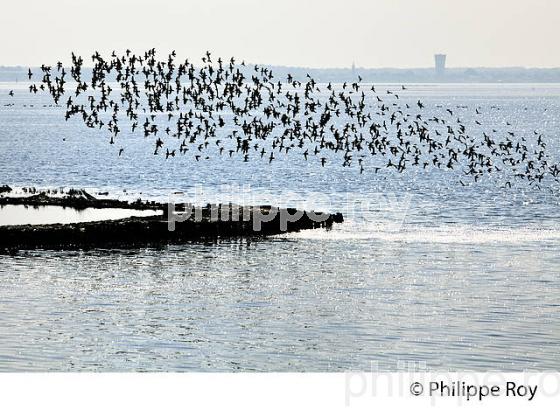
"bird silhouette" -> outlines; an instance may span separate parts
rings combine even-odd
[[[137,55],[128,48],[122,56],[113,51],[108,57],[96,51],[91,57],[91,76],[84,75],[84,58],[72,53],[69,68],[58,61],[53,68],[43,63],[37,76],[41,81],[28,86],[30,94],[48,93],[56,104],[66,99],[64,120],[77,116],[87,127],[107,132],[112,145],[124,128],[140,134],[154,146],[154,156],[164,150],[166,159],[176,158],[176,151],[197,161],[208,159],[213,155],[229,158],[238,156],[246,163],[254,156],[269,163],[278,158],[297,155],[306,160],[317,158],[321,168],[338,158],[343,167],[357,166],[361,175],[371,169],[376,174],[384,170],[401,173],[413,167],[438,169],[471,177],[476,183],[483,175],[500,172],[537,186],[546,178],[559,179],[560,167],[552,161],[544,136],[536,131],[530,144],[511,127],[502,136],[499,130],[483,131],[481,121],[466,122],[459,115],[467,106],[448,107],[440,114],[430,115],[421,99],[414,104],[401,101],[398,91],[393,86],[378,94],[374,85],[364,86],[362,77],[339,84],[321,84],[308,73],[303,76],[289,75],[278,79],[268,66],[237,64],[235,58],[216,58],[208,50],[201,59],[202,64],[178,59],[175,50],[160,59],[153,48]],[[473,113],[480,116],[483,108],[476,106]],[[33,74],[30,68],[27,75],[31,81]],[[400,91],[408,90],[401,84]],[[119,148],[120,157],[125,148]]]

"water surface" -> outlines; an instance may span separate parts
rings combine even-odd
[[[77,209],[68,207],[56,206],[50,206],[5,205],[0,207],[0,226],[55,224],[64,224],[124,219],[131,217],[144,217],[162,215],[163,211],[125,209],[121,208],[103,208],[105,209],[91,208]]]
[[[152,142],[124,133],[125,155],[118,157],[119,144],[109,145],[106,138],[72,120],[64,122],[61,108],[30,104],[29,97],[16,89],[15,106],[6,107],[8,84],[0,88],[0,184],[49,188],[70,187],[109,192],[112,197],[131,200],[141,197],[166,200],[171,193],[181,191],[187,199],[297,205],[344,212],[346,221],[330,230],[309,231],[259,240],[225,241],[127,250],[51,251],[24,252],[0,258],[0,370],[199,371],[320,371],[369,370],[373,362],[382,370],[397,370],[400,360],[423,362],[429,370],[558,370],[560,366],[560,208],[557,184],[549,182],[539,190],[519,183],[505,190],[503,176],[496,174],[474,185],[460,186],[461,173],[414,169],[403,174],[364,172],[290,157],[274,162],[220,158],[197,162],[187,155],[171,161],[153,155]],[[410,85],[401,98],[412,105],[422,97],[429,117],[452,107],[470,128],[476,118],[503,133],[510,122],[518,134],[532,139],[533,129],[543,132],[553,157],[559,158],[560,85]],[[479,106],[484,116],[475,118],[474,109]],[[206,189],[194,197],[198,184]]]

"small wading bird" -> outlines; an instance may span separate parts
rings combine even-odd
[[[305,161],[315,160],[322,168],[340,158],[343,167],[352,166],[356,157],[360,173],[385,169],[400,173],[412,167],[424,169],[434,168],[457,173],[477,181],[485,175],[502,172],[508,177],[522,179],[537,187],[546,176],[559,180],[560,167],[551,161],[543,136],[536,132],[532,143],[509,129],[501,137],[496,129],[489,133],[480,130],[481,122],[476,120],[476,133],[469,132],[463,120],[456,115],[465,106],[451,107],[436,106],[442,115],[427,114],[423,101],[404,103],[397,92],[409,90],[404,86],[378,93],[374,84],[364,85],[361,78],[339,85],[328,83],[324,88],[309,74],[300,79],[289,73],[285,78],[276,78],[268,67],[257,65],[237,64],[235,59],[216,58],[208,51],[200,64],[188,60],[178,61],[175,51],[160,60],[153,48],[139,55],[127,50],[123,56],[114,52],[108,57],[96,52],[91,56],[92,70],[85,74],[83,58],[72,53],[69,71],[59,61],[54,67],[42,65],[39,74],[40,82],[29,86],[29,93],[48,92],[56,105],[66,99],[65,120],[78,116],[87,127],[106,130],[110,143],[114,144],[125,125],[133,133],[138,132],[154,146],[154,156],[164,152],[166,159],[176,158],[176,154],[191,155],[193,160],[209,159],[211,155],[239,158],[246,163],[252,155],[268,162],[291,155],[301,155]],[[475,115],[480,115],[483,109],[476,106]],[[120,148],[117,154],[122,155],[125,148]],[[27,77],[32,78],[33,74],[30,68]],[[504,186],[512,186],[508,179]]]

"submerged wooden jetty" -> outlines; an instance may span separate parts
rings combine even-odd
[[[342,213],[331,214],[300,211],[292,208],[277,208],[269,206],[243,207],[230,204],[210,205],[203,207],[193,207],[184,204],[179,206],[153,202],[138,201],[131,203],[124,201],[105,199],[99,199],[89,196],[52,197],[44,194],[23,197],[0,197],[0,205],[53,206],[62,206],[76,209],[97,208],[121,208],[137,210],[160,210],[162,215],[90,222],[35,225],[10,225],[0,226],[0,251],[13,251],[31,249],[122,248],[214,240],[222,238],[266,236],[309,229],[328,228],[343,221]]]

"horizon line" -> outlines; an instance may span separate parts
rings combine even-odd
[[[300,65],[286,65],[246,62],[246,66],[252,66],[256,65],[269,67],[302,69],[317,70],[390,70],[425,70],[434,69],[436,65],[430,66],[401,67],[395,66],[371,67],[361,66],[339,66],[335,67],[331,66],[320,67],[316,67]],[[503,69],[514,69],[537,70],[556,70],[560,69],[560,66],[524,66],[520,65],[504,66],[482,66],[445,66],[445,70],[476,69],[496,70]],[[40,68],[42,65],[32,65],[10,64],[8,65],[0,64],[0,69],[11,68],[20,68],[24,69],[31,68]],[[95,66],[83,64],[82,68],[92,68]],[[67,68],[71,66],[67,65],[63,66]],[[197,66],[200,64],[195,64],[193,65]],[[53,66],[57,63],[50,65]]]

